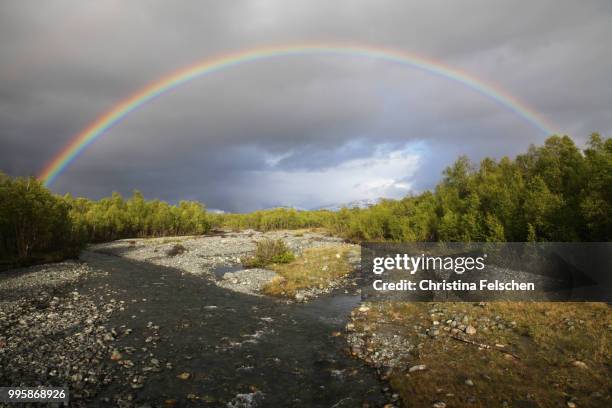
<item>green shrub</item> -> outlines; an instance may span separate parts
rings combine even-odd
[[[255,255],[251,258],[247,259],[243,262],[244,266],[251,267],[263,267],[272,264],[279,264],[288,263],[294,260],[295,256],[281,239],[273,240],[266,239],[262,241],[257,242],[256,246]]]

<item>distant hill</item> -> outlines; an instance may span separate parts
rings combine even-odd
[[[383,198],[378,198],[374,199],[366,199],[356,200],[345,203],[331,204],[323,206],[315,207],[309,209],[301,207],[295,206],[277,206],[265,208],[259,211],[284,210],[309,211],[323,210],[334,211],[338,211],[343,208],[357,208],[364,209],[376,204],[380,202]],[[211,212],[224,212],[221,210],[208,210]]]
[[[265,208],[258,211],[262,211],[279,210],[279,209],[286,210],[307,211],[309,210],[307,209],[302,207],[294,206],[286,206],[280,205],[282,206],[277,206]]]
[[[345,203],[337,204],[333,204],[319,207],[313,209],[317,210],[321,210],[338,211],[343,208],[359,208],[361,209],[368,208],[380,202],[382,198],[377,198],[375,199],[366,199],[356,200]]]

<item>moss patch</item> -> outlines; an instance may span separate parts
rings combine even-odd
[[[565,406],[588,407],[612,406],[611,345],[612,319],[608,305],[599,303],[512,303],[496,302],[486,304],[456,303],[388,303],[371,305],[371,310],[353,323],[358,331],[366,325],[376,327],[375,331],[387,330],[409,338],[416,344],[410,366],[422,364],[427,369],[409,372],[408,367],[396,368],[389,377],[392,387],[399,392],[406,406],[429,406],[442,400],[448,407],[485,407],[498,406],[561,407]],[[477,330],[471,335],[459,331],[450,324],[454,319]],[[435,336],[423,335],[434,328],[439,333]],[[455,337],[466,339],[471,343],[460,342]],[[477,344],[487,345],[491,348],[482,348]]]

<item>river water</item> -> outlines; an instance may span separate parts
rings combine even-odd
[[[132,350],[129,358],[135,364],[133,368],[121,369],[118,379],[103,389],[92,405],[105,406],[118,395],[130,395],[136,406],[283,407],[342,407],[383,406],[386,399],[374,370],[351,358],[345,352],[346,342],[335,332],[342,331],[350,310],[360,302],[360,296],[341,293],[325,296],[306,304],[287,304],[270,298],[250,296],[228,291],[207,280],[174,269],[87,251],[81,258],[93,267],[109,272],[108,276],[86,282],[83,287],[96,296],[111,296],[126,303],[125,310],[113,315],[109,324],[114,327],[131,328],[131,335],[118,338],[116,346],[120,350]],[[125,383],[136,375],[144,375],[143,387],[135,390]],[[160,361],[161,371],[146,371],[152,359]],[[188,373],[188,379],[176,378],[182,373]]]

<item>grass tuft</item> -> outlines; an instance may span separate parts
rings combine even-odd
[[[290,297],[294,297],[297,291],[314,287],[323,288],[329,285],[329,283],[350,273],[352,269],[347,259],[351,246],[332,246],[334,247],[311,248],[305,250],[303,254],[292,262],[282,265],[275,265],[271,268],[281,276],[273,280],[263,288],[264,293],[274,296]]]

